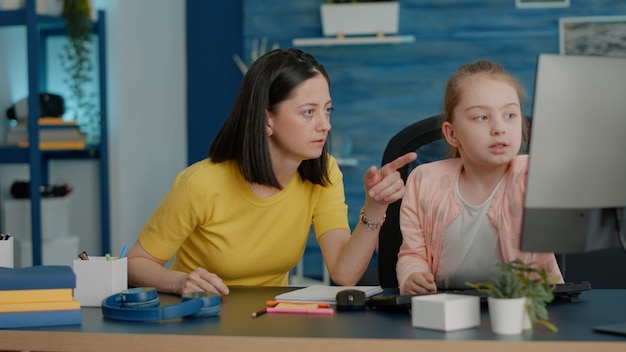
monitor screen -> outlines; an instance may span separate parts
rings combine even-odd
[[[583,252],[620,246],[619,235],[624,224],[623,216],[626,205],[626,58],[542,54],[538,57],[535,85],[529,155],[529,163],[522,235],[520,247],[523,251],[568,253]]]

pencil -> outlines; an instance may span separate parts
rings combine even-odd
[[[267,312],[266,308],[263,309],[259,311],[255,312],[252,313],[252,318],[255,318],[260,316],[266,313]]]
[[[334,309],[330,308],[288,308],[270,307],[266,309],[267,313],[276,313],[299,314],[307,314],[326,315],[330,315],[334,314]]]

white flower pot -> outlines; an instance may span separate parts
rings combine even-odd
[[[385,34],[398,34],[399,3],[396,1],[389,2],[355,3],[347,3],[335,4],[325,3],[320,5],[323,32],[324,36],[335,36],[342,37],[348,35],[368,35],[375,34],[381,36]]]
[[[525,306],[523,318],[523,330],[529,330],[533,328],[533,325],[531,321],[530,316],[528,313],[528,311],[526,308],[526,304]]]
[[[497,334],[510,335],[521,334],[523,329],[523,322],[526,309],[525,308],[525,303],[526,299],[524,297],[518,298],[497,298],[489,297],[488,300],[489,315],[493,332]]]
[[[528,304],[528,299],[526,299],[526,301],[524,304],[524,318],[522,321],[522,329],[525,330],[530,330],[533,328],[533,324],[531,320],[530,319],[530,314],[528,314],[528,308],[527,310]]]
[[[37,14],[45,15],[58,16],[62,14],[65,2],[65,0],[36,0],[35,6]],[[24,1],[20,0],[0,0],[0,10],[12,10],[19,9],[24,7]]]
[[[59,16],[62,14],[64,6],[64,0],[36,0],[36,9],[37,13],[42,14],[55,16]]]
[[[23,7],[23,4],[21,0],[0,0],[0,9],[5,10],[12,10],[19,9]]]

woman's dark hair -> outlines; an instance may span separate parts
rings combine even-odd
[[[280,103],[292,97],[294,88],[308,79],[321,74],[330,84],[330,80],[324,68],[309,54],[297,49],[276,49],[261,56],[251,65],[244,78],[230,114],[210,147],[208,154],[212,161],[218,163],[232,160],[238,164],[241,173],[248,182],[282,189],[273,171],[265,127],[266,119],[266,112],[271,111]],[[304,160],[297,170],[302,179],[324,186],[330,184],[327,168],[328,158],[328,139],[318,159]]]

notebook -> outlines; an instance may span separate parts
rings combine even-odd
[[[383,293],[383,289],[379,286],[336,286],[316,285],[312,285],[307,287],[288,292],[275,296],[275,301],[294,301],[317,302],[335,303],[337,292],[349,289],[354,289],[364,291],[367,298]]]

